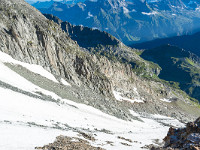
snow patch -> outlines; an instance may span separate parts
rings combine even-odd
[[[164,102],[171,103],[170,99],[162,98],[163,99],[159,99]]]
[[[198,11],[199,12],[200,11],[200,7],[198,7],[194,9],[196,10],[194,11]]]
[[[148,118],[151,118],[158,121],[158,122],[168,124],[169,126],[180,127],[178,128],[182,127],[181,128],[185,127],[185,124],[182,123],[176,119],[169,117],[158,114],[154,114],[156,115],[149,115],[150,117]]]
[[[153,120],[157,122],[158,123],[163,124],[163,123],[169,126],[173,126],[178,128],[182,128],[186,126],[184,125],[186,124],[182,123],[176,119],[169,117],[158,114],[153,114],[155,115],[151,114],[146,114],[144,113],[140,114],[135,112],[131,110],[129,110],[132,115],[137,117],[145,122],[147,120]]]
[[[0,124],[0,148],[2,150],[34,150],[36,146],[43,146],[49,143],[51,143],[55,140],[57,136],[62,135],[72,136],[76,136],[77,135],[73,133],[68,131],[68,132],[55,129],[48,129],[31,126],[30,127],[26,126],[9,124]]]
[[[140,12],[144,15],[149,15],[147,16],[153,15],[157,15],[159,13],[157,11],[153,11],[148,13],[146,12]]]
[[[0,139],[1,141],[0,148],[7,149],[5,150],[12,149],[22,150],[29,149],[34,149],[35,146],[42,146],[51,142],[55,139],[55,137],[61,134],[65,136],[73,136],[77,137],[78,132],[71,130],[63,130],[59,128],[65,128],[65,123],[69,126],[77,129],[77,131],[81,131],[82,129],[86,129],[92,131],[92,133],[97,135],[95,137],[96,141],[91,143],[91,144],[95,146],[99,146],[99,144],[104,148],[108,150],[119,150],[124,149],[129,150],[135,149],[140,150],[142,146],[152,144],[154,139],[162,139],[166,135],[168,131],[168,127],[161,124],[154,119],[149,118],[145,118],[141,116],[135,112],[131,111],[132,114],[137,116],[145,122],[137,121],[138,120],[126,121],[122,120],[104,113],[90,106],[85,105],[76,103],[72,101],[63,99],[63,102],[58,105],[56,103],[33,98],[27,96],[7,89],[0,88],[1,97],[0,102]],[[132,143],[128,143],[132,146],[126,146],[120,143],[125,142],[117,137],[119,136],[138,142]],[[107,140],[113,142],[113,147],[106,143]],[[152,116],[152,117],[161,119],[166,117],[164,116]],[[106,130],[112,133],[111,135],[101,130]],[[34,126],[34,124],[39,125],[41,126]],[[12,141],[11,143],[8,141]],[[56,128],[58,129],[51,129]]]
[[[96,27],[92,27],[92,30],[100,30]]]
[[[128,8],[124,7],[123,6],[123,10],[124,14],[127,14],[133,12],[138,12],[134,9],[130,10]]]
[[[126,7],[123,7],[123,11],[126,15],[127,14],[130,12]]]
[[[50,95],[51,96],[55,99],[56,99],[60,98],[55,94],[52,92],[50,92],[41,88],[40,87],[35,85],[24,78],[6,66],[0,61],[0,71],[1,69],[0,77],[0,81],[1,81],[23,90],[34,94],[38,92],[40,92],[46,95]]]
[[[90,13],[92,12],[88,12],[88,15],[86,19],[92,18],[94,16]]]
[[[52,74],[44,69],[44,68],[38,65],[25,63],[23,62],[18,61],[14,59],[10,56],[7,54],[0,51],[0,61],[4,63],[12,63],[16,65],[20,65],[24,67],[32,72],[33,72],[42,76],[57,83],[58,83],[58,82]]]
[[[115,91],[113,91],[114,97],[115,95],[116,100],[121,101],[128,101],[132,103],[136,102],[138,103],[142,103],[145,101],[138,99],[134,99],[134,100],[124,97],[121,96],[122,93]]]
[[[42,146],[54,141],[56,136],[62,135],[78,137],[78,131],[90,132],[95,135],[96,141],[90,143],[94,146],[99,146],[109,150],[120,150],[124,149],[129,150],[135,149],[140,150],[142,146],[152,144],[154,139],[162,139],[167,134],[169,126],[162,125],[170,121],[175,125],[179,125],[179,122],[175,119],[159,115],[149,115],[146,117],[130,110],[131,114],[144,121],[143,122],[136,120],[126,121],[104,113],[101,111],[85,104],[80,104],[67,99],[63,99],[54,93],[38,87],[4,65],[2,62],[9,62],[13,63],[13,58],[5,56],[5,61],[3,61],[3,55],[0,55],[0,81],[2,81],[17,87],[26,91],[34,92],[36,91],[41,92],[47,95],[51,95],[55,99],[59,99],[59,101],[47,101],[35,98],[7,89],[0,87],[0,136],[0,149],[8,150],[12,149],[21,150],[33,149],[37,146]],[[144,102],[140,100],[131,100],[131,99],[122,97],[120,92],[114,91],[113,92],[117,100],[123,101],[124,100],[132,102]],[[118,136],[137,142],[129,143],[118,138]],[[106,144],[108,140],[109,141],[113,142],[113,146]],[[132,146],[124,146],[121,142],[130,144]],[[134,92],[137,93],[137,88],[133,88]],[[64,84],[68,83],[63,79]],[[17,65],[22,63],[17,61]],[[110,134],[104,131],[112,133]],[[7,60],[11,59],[11,61]]]
[[[136,94],[139,95],[139,94],[136,87],[133,88],[133,89]]]
[[[151,3],[155,3],[160,1],[162,0],[149,0],[146,2]]]
[[[133,8],[131,12],[138,12],[134,9]]]
[[[67,81],[62,78],[60,79],[62,80],[60,80],[62,84],[64,84],[66,86],[71,86]]]
[[[64,10],[62,8],[54,7],[54,10],[57,11],[62,12]]]

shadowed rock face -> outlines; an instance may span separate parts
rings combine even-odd
[[[180,88],[188,93],[190,96],[200,100],[199,89],[199,80],[200,74],[199,69],[200,65],[200,58],[196,55],[188,51],[182,49],[178,47],[169,45],[164,45],[148,50],[144,50],[144,51],[140,56],[146,60],[148,60],[158,64],[162,69],[159,75],[160,78],[169,81],[173,81],[178,83]]]
[[[118,46],[122,43],[114,37],[106,32],[103,32],[99,30],[86,27],[80,26],[75,26],[71,24],[68,22],[64,22],[58,18],[52,15],[46,14],[43,15],[50,20],[52,20],[57,23],[61,25],[61,27],[73,40],[77,41],[78,45],[85,48],[96,47],[100,45],[107,46]]]
[[[68,22],[64,22],[57,17],[54,16],[49,14],[45,14],[45,15],[48,19],[52,20],[58,24],[59,24],[62,29],[66,32],[66,34],[70,36],[70,38],[77,42],[79,46],[80,46],[86,49],[91,53],[96,54],[94,55],[99,55],[107,57],[109,60],[118,61],[130,64],[132,69],[135,69],[137,72],[136,68],[140,68],[141,72],[139,73],[138,71],[138,74],[147,74],[151,75],[155,74],[158,75],[160,71],[160,67],[155,64],[151,66],[146,62],[139,57],[134,51],[134,49],[132,49],[126,46],[120,41],[113,36],[107,33],[108,32],[103,32],[99,30],[81,26],[76,26],[72,25]],[[141,66],[144,65],[144,67]]]
[[[176,46],[182,48],[195,54],[199,56],[200,56],[200,47],[199,42],[200,36],[200,32],[197,32],[197,33],[190,35],[176,36],[168,38],[159,39],[142,43],[132,45],[130,46],[139,49],[150,49],[158,47],[162,45],[164,45],[168,44]],[[198,29],[197,31],[199,31]]]

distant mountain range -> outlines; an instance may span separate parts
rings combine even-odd
[[[184,49],[188,51],[190,51],[196,54],[200,57],[200,46],[199,42],[200,38],[200,32],[196,32],[195,34],[190,35],[176,36],[168,38],[158,39],[155,40],[142,43],[134,44],[130,46],[135,48],[142,49],[151,49],[159,46],[168,44],[176,46]]]
[[[26,0],[27,2],[38,9],[41,8],[47,8],[51,7],[51,4],[52,6],[55,2],[59,2],[65,4],[75,4],[79,2],[83,2],[86,0],[62,0],[58,1],[60,0],[55,1],[57,0],[43,1],[39,1],[39,0],[36,2],[35,2],[31,0]]]
[[[31,5],[35,3],[33,0],[24,0],[28,3],[31,4]]]
[[[33,5],[37,8],[43,13],[52,14],[56,16],[65,21],[69,21],[71,23],[75,25],[80,25],[87,26],[92,28],[96,28],[102,31],[106,31],[113,35],[120,40],[122,40],[125,44],[129,44],[147,41],[159,38],[167,37],[186,34],[190,34],[200,28],[200,2],[196,0],[173,0],[175,1],[167,0],[96,0],[85,0],[87,1],[75,4],[66,3],[66,1],[60,2],[54,2],[52,1],[48,2],[51,6],[48,5],[42,6],[41,2]]]

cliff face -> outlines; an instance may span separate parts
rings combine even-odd
[[[113,36],[108,33],[99,30],[81,26],[77,26],[73,25],[68,22],[64,22],[58,18],[52,15],[46,14],[45,15],[48,19],[52,20],[58,24],[59,24],[61,28],[65,31],[67,35],[69,35],[72,40],[76,41],[79,46],[86,49],[88,51],[93,54],[97,56],[104,56],[108,58],[109,60],[114,61],[118,61],[122,63],[129,64],[131,64],[131,69],[139,75],[158,76],[161,68],[156,64],[150,64],[149,62],[145,61],[140,57],[136,54],[136,50],[130,48],[125,45],[120,41]]]
[[[44,67],[58,77],[63,77],[71,80],[77,84],[81,84],[81,81],[85,80],[85,83],[94,82],[93,84],[96,84],[95,88],[110,89],[109,81],[103,80],[101,76],[97,76],[92,72],[98,72],[97,68],[89,54],[83,52],[76,43],[67,36],[61,29],[58,25],[51,21],[47,19],[40,13],[29,5],[22,1],[16,1],[2,1],[1,8],[1,12],[3,12],[1,16],[1,29],[0,34],[1,46],[0,50],[9,54],[14,58],[28,63],[32,63],[40,65]]]

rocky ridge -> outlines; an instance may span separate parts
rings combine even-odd
[[[78,43],[78,45],[85,49],[91,53],[97,56],[104,56],[108,58],[109,60],[114,61],[118,61],[125,64],[130,64],[132,68],[137,75],[143,75],[151,76],[155,75],[158,76],[160,72],[161,68],[156,64],[150,64],[150,62],[148,62],[142,59],[136,53],[137,51],[128,47],[125,45],[120,41],[108,33],[107,32],[103,32],[99,30],[81,26],[76,26],[72,25],[68,22],[64,22],[58,18],[52,15],[46,14],[45,15],[48,19],[52,20],[61,26],[61,27],[66,33],[72,39]]]

